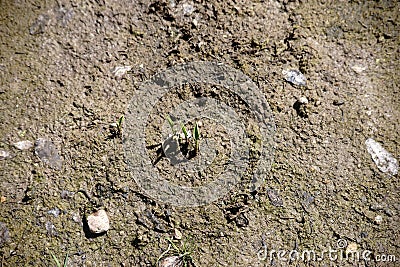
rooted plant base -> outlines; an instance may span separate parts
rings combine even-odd
[[[186,84],[171,90],[159,100],[158,104],[150,115],[146,134],[147,138],[146,144],[149,149],[148,154],[160,174],[166,179],[182,186],[200,186],[213,180],[224,171],[224,166],[229,163],[231,151],[231,138],[227,132],[224,125],[220,125],[211,118],[204,117],[201,113],[190,121],[183,123],[187,129],[193,129],[196,121],[201,122],[200,130],[201,134],[201,139],[199,143],[199,154],[195,153],[194,146],[192,141],[186,141],[181,130],[180,135],[179,142],[182,155],[190,162],[198,163],[201,157],[206,159],[206,166],[201,166],[191,171],[185,172],[185,168],[180,165],[173,165],[170,160],[164,153],[162,145],[164,141],[161,132],[161,128],[167,116],[173,107],[178,107],[182,102],[186,102],[196,99],[203,99],[210,98],[227,103],[233,108],[245,127],[246,136],[246,142],[250,144],[250,156],[249,161],[253,163],[257,161],[257,155],[256,151],[261,148],[257,145],[261,142],[259,135],[259,130],[251,112],[245,102],[227,88],[222,88],[214,85],[202,84]],[[215,156],[207,155],[203,148],[208,143],[212,143]],[[254,164],[250,164],[247,173],[251,173]],[[177,125],[180,130],[179,118],[175,118]],[[171,129],[170,135],[174,134]]]
[[[0,11],[0,134],[1,138],[0,183],[0,258],[1,266],[55,266],[52,253],[61,261],[68,254],[68,266],[153,266],[169,245],[168,237],[180,245],[188,241],[195,246],[190,256],[196,266],[257,266],[274,265],[397,266],[398,262],[357,261],[287,261],[266,257],[260,249],[304,252],[311,249],[318,253],[346,242],[353,249],[373,251],[371,255],[399,255],[399,177],[380,172],[368,153],[364,142],[371,137],[399,160],[400,104],[399,83],[399,16],[400,4],[395,1],[184,1],[117,0],[99,1],[34,1],[2,1]],[[209,182],[222,172],[231,148],[225,126],[202,120],[200,151],[206,147],[205,140],[215,140],[217,154],[208,169],[190,176],[177,173],[165,157],[157,161],[157,151],[163,139],[160,127],[175,104],[204,95],[231,105],[245,126],[252,161],[241,181],[224,198],[202,207],[180,208],[156,202],[138,187],[125,164],[123,140],[114,125],[135,98],[135,91],[144,80],[171,66],[191,61],[215,61],[239,69],[256,83],[271,107],[277,128],[275,158],[270,172],[265,175],[265,184],[254,193],[247,186],[257,165],[260,137],[247,106],[227,89],[190,83],[176,89],[159,101],[149,119],[146,143],[156,170],[173,183],[189,186],[199,186]],[[27,140],[33,143],[40,138],[50,139],[62,162],[59,169],[50,167],[36,156],[33,149],[19,150],[12,144]],[[99,209],[106,210],[111,225],[106,234],[94,237],[85,234],[82,222],[86,216]],[[303,73],[307,81],[307,86],[297,86],[286,82],[282,71],[293,70]],[[194,120],[188,120],[187,127],[192,131]],[[347,247],[337,251],[342,256]]]

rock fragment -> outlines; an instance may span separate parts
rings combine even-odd
[[[87,217],[87,221],[90,232],[97,234],[103,233],[109,230],[110,226],[110,224],[109,219],[105,210],[99,210],[94,213],[90,215]]]
[[[45,224],[45,227],[47,231],[48,236],[56,236],[57,234],[56,228],[55,227],[53,223],[49,221],[48,220]]]
[[[22,141],[20,141],[13,144],[14,146],[15,147],[20,150],[27,150],[33,147],[34,144],[30,141],[26,140]]]
[[[0,150],[0,160],[2,160],[6,159],[10,157],[10,153],[9,152],[4,150]]]
[[[267,192],[267,194],[272,205],[278,207],[282,207],[283,205],[283,201],[276,190],[272,189],[268,189]]]
[[[365,144],[369,153],[379,170],[385,173],[389,173],[393,175],[397,175],[399,166],[397,160],[387,151],[377,142],[371,138],[370,138],[366,140]]]
[[[181,240],[183,236],[181,232],[177,229],[175,229],[174,232],[174,238],[178,240]]]
[[[183,265],[182,263],[182,259],[178,256],[170,256],[161,260],[158,265],[160,267],[179,267]]]
[[[374,219],[374,222],[378,225],[380,225],[382,223],[383,219],[381,215],[377,215]]]
[[[119,66],[115,67],[112,71],[113,74],[116,78],[121,79],[126,73],[132,69],[132,67],[130,66]]]
[[[295,85],[304,86],[306,85],[306,78],[300,71],[292,69],[290,70],[283,70],[282,73],[284,76],[286,81]]]
[[[0,247],[4,244],[10,240],[10,236],[9,231],[5,223],[0,222]]]

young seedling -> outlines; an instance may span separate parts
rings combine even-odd
[[[189,137],[188,131],[187,130],[184,124],[182,122],[181,124],[181,128],[183,133],[185,137],[186,143],[188,141]]]
[[[118,136],[122,136],[122,124],[124,119],[124,115],[121,115],[119,119],[118,119],[116,124],[117,126],[117,132]]]
[[[170,126],[171,130],[174,136],[176,133],[176,132],[174,128],[175,124],[174,123],[170,117],[168,114],[166,118]]]
[[[195,154],[197,154],[199,150],[199,146],[200,134],[199,126],[197,120],[196,122],[193,130],[193,134],[195,142]]]
[[[61,265],[61,264],[56,256],[52,253],[50,253],[53,259],[56,263],[57,267],[65,267],[67,266],[69,254],[67,253],[65,258],[64,261],[63,265]]]
[[[163,266],[161,267],[170,266],[181,266],[183,265],[185,267],[189,266],[192,262],[192,258],[191,254],[193,253],[194,249],[194,248],[191,243],[190,245],[188,242],[184,242],[182,246],[178,247],[171,239],[167,237],[166,239],[168,240],[169,244],[167,250],[163,252],[160,256],[157,261],[157,266]],[[172,256],[164,258],[164,259],[161,264],[159,264],[161,259],[167,254],[171,255],[172,254]],[[171,251],[170,253],[171,249],[172,247],[172,252]]]

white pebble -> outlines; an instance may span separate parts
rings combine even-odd
[[[10,153],[6,151],[2,150],[0,150],[0,160],[2,160],[10,157]]]
[[[308,104],[308,99],[305,97],[300,97],[298,100],[299,103],[302,104]]]
[[[306,79],[305,77],[300,71],[291,69],[293,70],[283,70],[282,73],[287,81],[291,83],[296,85],[305,86],[306,84]]]
[[[105,210],[98,210],[98,211],[92,214],[87,217],[87,221],[89,228],[89,230],[93,233],[97,234],[105,232],[109,230],[110,226],[109,219]]]
[[[371,138],[368,138],[365,143],[367,147],[367,150],[380,171],[387,173],[387,172],[393,175],[397,175],[399,166],[397,160],[387,151],[377,142],[375,141]]]
[[[381,215],[377,215],[374,220],[377,225],[378,223],[378,225],[382,223],[383,219]]]
[[[23,141],[17,142],[13,144],[17,149],[22,150],[27,150],[33,147],[33,143],[30,141],[27,140]]]
[[[183,235],[182,234],[178,229],[175,229],[174,232],[174,238],[178,240],[181,240]]]
[[[122,78],[126,73],[127,72],[131,70],[133,68],[130,66],[119,66],[115,67],[112,71],[112,73],[113,73],[115,77],[120,78]]]
[[[158,265],[160,267],[172,267],[183,266],[181,265],[182,261],[181,258],[178,256],[169,256],[160,261]]]

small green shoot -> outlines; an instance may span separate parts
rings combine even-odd
[[[175,132],[174,125],[175,125],[173,121],[172,120],[168,114],[166,118],[167,120],[174,135],[175,135],[176,131]]]
[[[57,267],[65,267],[67,266],[69,254],[67,253],[65,258],[64,261],[63,265],[62,266],[58,259],[54,254],[50,252],[51,255],[53,259],[56,263]]]
[[[121,115],[117,121],[116,126],[117,124],[117,134],[120,136],[122,136],[122,124],[125,118],[124,119],[124,115]]]
[[[196,122],[194,127],[193,132],[195,143],[195,154],[197,154],[199,150],[199,144],[200,136],[200,132],[198,124],[198,122]]]
[[[186,140],[187,141],[189,137],[187,130],[184,124],[182,122],[181,124],[181,128]]]
[[[179,261],[181,264],[182,262],[184,267],[190,266],[190,264],[192,261],[192,256],[191,256],[194,250],[193,244],[192,243],[184,242],[179,248],[171,239],[167,237],[166,240],[168,240],[169,244],[167,250],[163,252],[160,256],[157,261],[157,265],[158,267],[158,262],[165,256],[168,254],[171,255],[179,257]],[[171,246],[172,248],[172,252],[170,252],[171,250]]]

